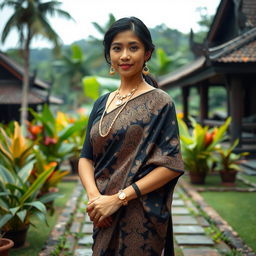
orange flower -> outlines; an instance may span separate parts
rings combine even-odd
[[[71,123],[74,123],[75,121],[75,119],[74,118],[70,118],[67,120]]]
[[[52,167],[56,167],[57,166],[57,162],[53,162],[55,161],[51,162],[46,165],[45,164],[45,169],[50,169]]]
[[[40,134],[42,132],[43,126],[41,125],[33,125],[35,126],[31,126],[28,128],[31,133],[31,134],[36,135]]]
[[[206,147],[212,143],[213,139],[213,133],[206,132],[204,139],[204,143]]]
[[[178,114],[177,112],[177,116],[179,119],[183,119],[184,117],[184,113],[183,112],[179,112]]]

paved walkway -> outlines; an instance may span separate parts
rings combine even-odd
[[[198,211],[187,198],[181,188],[177,187],[174,197],[172,212],[173,212],[173,224],[175,241],[177,248],[176,256],[219,256],[218,251],[229,251],[229,249],[224,243],[216,245],[212,239],[205,233],[205,228],[209,226],[209,223],[201,216],[197,216]],[[91,256],[92,252],[91,248],[92,240],[92,231],[93,227],[88,215],[85,215],[85,205],[87,198],[81,185],[79,182],[73,194],[73,195],[67,204],[67,207],[59,218],[58,223],[53,231],[52,231],[45,249],[38,256],[49,256],[56,246],[60,236],[66,237],[68,244],[69,255],[78,256]]]
[[[197,212],[196,208],[189,201],[181,199],[184,195],[180,188],[174,195],[173,208],[173,225],[176,244],[179,246],[184,256],[220,256],[215,246],[214,242],[205,232],[204,228],[209,226],[208,222],[201,217],[195,217],[191,212]],[[81,224],[82,217],[80,214],[77,217],[76,221],[74,221],[71,227],[71,232],[75,234],[76,233],[80,233],[81,237],[78,239],[76,247],[74,251],[74,256],[91,256],[92,250],[91,252],[92,237],[91,239],[92,229],[92,224],[87,215],[83,218],[83,220]],[[86,196],[85,194],[82,203],[87,200]],[[80,208],[84,208],[82,204]]]

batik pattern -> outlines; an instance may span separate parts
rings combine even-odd
[[[172,193],[178,178],[183,172],[183,164],[180,152],[180,147],[177,123],[175,109],[174,105],[169,95],[161,89],[154,89],[138,96],[130,100],[118,117],[111,130],[108,136],[102,138],[99,134],[99,120],[105,107],[108,94],[102,96],[100,105],[97,106],[98,110],[95,115],[91,128],[87,136],[90,136],[90,144],[95,171],[95,180],[100,193],[107,195],[111,195],[128,186],[146,175],[158,166],[162,166],[174,171],[178,171],[180,175],[161,188],[137,199],[130,201],[128,205],[123,207],[113,215],[113,223],[111,227],[105,229],[94,227],[94,236],[93,255],[98,256],[129,256],[133,255],[140,256],[160,256],[163,251],[165,255],[171,256],[173,252],[171,217],[171,211]],[[106,132],[116,114],[119,109],[119,107],[105,114],[102,124],[103,133]],[[82,152],[88,151],[88,143],[85,144]]]

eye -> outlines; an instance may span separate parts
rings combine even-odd
[[[114,51],[120,51],[121,47],[117,46],[113,46],[112,49]]]
[[[139,47],[135,45],[130,47],[131,51],[135,51],[139,49]]]

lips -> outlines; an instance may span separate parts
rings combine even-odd
[[[127,70],[131,68],[130,67],[133,65],[131,64],[121,64],[119,65],[123,70]]]

